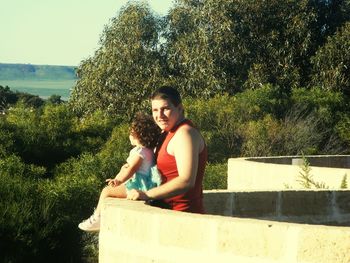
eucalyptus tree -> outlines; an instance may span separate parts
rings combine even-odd
[[[150,94],[154,88],[162,79],[162,57],[159,51],[159,34],[161,22],[160,18],[155,15],[146,3],[129,3],[121,9],[118,15],[111,20],[109,24],[105,27],[100,40],[100,46],[93,56],[83,61],[77,69],[78,80],[71,94],[70,103],[75,111],[80,114],[84,114],[92,112],[98,109],[106,112],[110,114],[118,114],[123,116],[129,118],[140,108],[143,102]]]
[[[254,88],[259,87],[266,83],[276,84],[286,89],[300,85],[303,71],[310,54],[314,53],[312,25],[316,22],[316,12],[308,0],[296,0],[292,1],[278,0],[265,1],[225,0],[178,0],[177,4],[168,17],[168,28],[166,32],[168,62],[174,78],[180,84],[183,89],[200,96],[207,95],[223,91],[234,94],[245,88]]]
[[[174,8],[170,11],[167,17],[167,27],[163,35],[166,40],[164,53],[166,54],[170,81],[174,82],[182,92],[195,97],[203,97],[208,98],[222,89],[221,82],[226,79],[221,74],[221,69],[217,66],[209,34],[211,30],[215,30],[215,28],[207,28],[207,21],[208,17],[203,17],[202,9],[205,4],[200,1],[178,1]]]
[[[350,20],[332,36],[328,37],[327,41],[324,46],[320,48],[316,54],[312,59],[312,85],[317,86],[330,91],[339,91],[347,95],[350,95]]]
[[[317,13],[317,18],[316,22],[314,26],[318,33],[318,40],[315,42],[320,46],[322,46],[326,40],[328,36],[332,35],[342,26],[348,21],[350,20],[350,0],[310,0],[310,4],[314,7]]]

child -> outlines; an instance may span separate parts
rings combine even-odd
[[[98,204],[94,212],[90,217],[79,224],[79,228],[85,231],[99,231],[100,227],[100,212],[102,201],[107,197],[127,198],[127,191],[134,189],[145,191],[149,189],[160,185],[161,181],[161,177],[158,172],[155,166],[155,160],[153,150],[160,135],[160,130],[153,120],[153,117],[140,113],[136,115],[136,116],[131,125],[129,138],[131,143],[134,147],[130,152],[125,164],[121,168],[119,172],[114,179],[108,179],[105,181],[109,184],[101,192]]]

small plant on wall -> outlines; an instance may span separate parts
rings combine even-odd
[[[318,182],[314,180],[312,175],[311,173],[311,169],[309,160],[303,155],[302,156],[302,163],[300,166],[301,170],[299,173],[297,181],[304,187],[307,189],[313,188],[322,189],[328,189],[328,185],[327,187],[324,182]]]
[[[347,189],[348,188],[347,179],[347,174],[345,174],[342,179],[342,181],[340,187],[342,189]]]

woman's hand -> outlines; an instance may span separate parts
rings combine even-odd
[[[127,195],[127,199],[130,200],[148,200],[150,199],[146,193],[142,191],[134,189],[133,189],[129,191],[128,191]]]
[[[115,187],[120,185],[122,182],[115,178],[116,179],[107,179],[106,182],[109,186]]]

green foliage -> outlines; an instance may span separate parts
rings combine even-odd
[[[324,146],[318,150],[319,153],[330,154],[337,154],[342,153],[347,150],[345,145],[346,139],[342,135],[344,134],[341,129],[337,129],[336,127],[341,127],[342,119],[344,115],[348,114],[343,112],[347,107],[347,98],[340,92],[336,92],[315,87],[310,89],[302,88],[293,89],[291,96],[292,102],[295,108],[299,108],[303,116],[310,115],[313,120],[317,123],[318,129],[322,136],[321,144]]]
[[[273,83],[286,90],[290,87],[297,86],[303,81],[303,72],[307,67],[309,57],[315,50],[313,43],[314,30],[313,25],[316,19],[316,13],[307,0],[303,1],[246,1],[209,0],[205,1],[179,1],[168,17],[167,45],[168,63],[177,85],[188,94],[207,97],[222,91],[234,94],[242,90],[242,86],[255,88],[262,84]]]
[[[12,129],[11,128],[7,123],[3,117],[0,117],[0,159],[1,159],[13,153],[14,152],[15,144],[14,134]]]
[[[99,111],[83,119],[78,119],[72,112],[66,104],[46,104],[42,109],[28,108],[24,103],[20,103],[8,110],[8,113],[2,121],[4,129],[0,131],[5,137],[0,140],[0,149],[3,153],[7,149],[11,149],[17,154],[22,157],[25,162],[37,164],[51,169],[58,163],[62,162],[67,159],[78,155],[82,152],[90,151],[97,152],[102,146],[110,135],[110,133],[115,125],[116,121]],[[10,143],[15,141],[17,143]]]
[[[94,56],[82,62],[78,69],[79,80],[72,93],[70,102],[74,110],[80,114],[88,114],[98,109],[130,119],[136,110],[146,107],[146,100],[157,85],[165,83],[176,85],[182,93],[192,97],[208,99],[224,92],[232,95],[244,90],[266,88],[266,84],[272,84],[280,99],[274,107],[280,107],[276,114],[279,119],[288,105],[285,100],[293,88],[309,86],[311,57],[315,55],[319,47],[328,50],[326,46],[322,47],[326,38],[331,35],[349,19],[350,5],[345,1],[285,1],[279,0],[267,1],[247,1],[225,0],[188,1],[182,0],[176,2],[174,7],[164,19],[154,16],[147,4],[131,2],[126,5],[105,29],[101,37],[101,45]],[[320,59],[329,57],[328,53],[320,49],[313,61],[314,68],[313,79],[323,82],[322,78],[317,77],[317,72],[323,74],[321,69],[335,64],[330,60]],[[338,37],[344,43],[339,50],[346,50],[345,33]],[[341,61],[342,53],[337,51],[336,62]],[[323,86],[318,82],[314,82],[314,86]],[[341,81],[342,91],[346,88]],[[347,68],[345,59],[343,70]]]
[[[101,45],[94,55],[82,62],[77,71],[79,77],[68,104],[62,103],[59,96],[51,96],[46,103],[37,96],[11,92],[8,87],[0,87],[0,251],[5,262],[81,262],[91,248],[85,250],[81,247],[91,240],[77,229],[78,222],[91,213],[106,178],[113,177],[124,163],[130,148],[127,123],[137,110],[149,108],[148,97],[159,84],[174,84],[183,95],[186,114],[202,132],[208,146],[209,162],[204,179],[204,189],[225,189],[227,185],[227,158],[241,156],[258,156],[310,154],[349,152],[350,140],[349,124],[348,46],[350,1],[303,1],[179,0],[165,18],[157,17],[145,3],[129,2],[107,26],[101,37]],[[305,158],[298,180],[306,187],[324,188],[325,184],[313,181],[310,165]],[[342,187],[347,187],[346,174],[342,181]],[[25,67],[26,71],[35,72],[35,67]]]
[[[347,178],[347,174],[345,174],[342,179],[340,187],[342,189],[347,189],[348,187]]]
[[[61,96],[59,95],[54,94],[52,95],[48,98],[46,102],[48,103],[55,104],[59,104],[63,103],[63,100],[61,100]]]
[[[37,108],[43,105],[45,101],[38,96],[22,92],[12,92],[8,86],[4,87],[0,85],[0,113],[4,112],[11,106],[19,102],[29,107],[32,107]]]
[[[205,190],[220,189],[227,189],[227,162],[223,162],[225,163],[208,163],[206,167],[205,175],[203,181],[203,187]]]
[[[299,172],[298,180],[297,180],[304,188],[309,189],[313,187],[317,189],[328,189],[324,182],[318,182],[314,180],[312,175],[311,172],[310,162],[308,160],[304,155],[302,155],[302,159],[303,163],[300,167],[302,171]]]
[[[345,98],[343,94],[339,92],[334,92],[316,87],[310,89],[302,88],[296,88],[292,90],[291,97],[293,104],[299,105],[303,105],[306,111],[310,112],[313,111],[318,112],[319,117],[324,119],[328,123],[330,123],[329,119],[335,117],[334,114],[343,109],[345,105]]]
[[[163,35],[167,41],[164,43],[164,48],[167,58],[167,64],[170,78],[170,82],[175,83],[180,91],[191,96],[208,98],[224,90],[220,82],[226,80],[221,69],[215,61],[221,58],[213,53],[215,43],[211,43],[212,40],[207,29],[208,23],[206,15],[202,12],[204,5],[200,4],[195,6],[185,1],[179,1],[179,4],[171,11],[167,17],[167,29]],[[222,21],[224,26],[226,26],[225,21]],[[215,26],[211,27],[215,30]]]
[[[72,178],[63,182],[59,182],[58,180],[49,182],[38,178],[42,176],[42,170],[22,163],[18,157],[10,157],[0,161],[0,180],[0,230],[1,234],[0,245],[2,260],[6,262],[71,262],[69,261],[79,262],[81,256],[79,240],[80,235],[79,231],[76,227],[78,215],[83,213],[87,213],[86,208],[90,203],[92,190],[96,189],[96,185],[92,185],[89,180],[82,180],[77,181]]]
[[[306,115],[302,114],[299,109],[291,109],[290,113],[282,120],[278,120],[269,115],[265,116],[262,120],[250,121],[242,125],[240,129],[240,135],[243,141],[242,148],[242,156],[265,156],[288,155],[295,155],[304,152],[308,154],[314,154],[319,150],[320,144],[325,135],[319,129],[319,122],[312,114]]]
[[[65,168],[58,171],[54,179],[48,180],[41,179],[45,173],[45,168],[23,163],[19,157],[12,155],[0,160],[0,230],[1,234],[0,243],[1,257],[4,262],[82,262],[83,248],[81,232],[77,227],[78,222],[90,213],[97,200],[99,189],[101,183],[96,174],[98,163],[92,155],[83,157],[75,162],[70,162],[70,168],[66,163]]]
[[[154,16],[148,5],[144,3],[131,3],[124,8],[122,8],[117,17],[112,19],[110,23],[105,29],[101,38],[101,46],[96,52],[94,56],[82,62],[77,71],[79,78],[70,98],[70,103],[75,111],[81,115],[93,112],[98,109],[105,111],[111,114],[119,114],[128,120],[133,116],[135,112],[141,108],[143,101],[149,97],[155,86],[161,82],[162,76],[162,58],[158,50],[159,25],[158,18]]]
[[[350,128],[349,130],[350,124],[350,116],[343,114],[339,122],[336,124],[335,128],[340,137],[342,142],[348,146],[347,149],[350,145]]]
[[[33,108],[28,108],[23,104],[19,104],[15,107],[11,108],[11,109],[6,117],[7,122],[12,126],[15,132],[14,134],[17,148],[16,151],[26,162],[42,165],[47,167],[51,167],[59,160],[58,162],[66,159],[69,155],[71,144],[72,130],[71,132],[72,120],[70,113],[64,105],[59,106],[47,105],[43,108],[43,111]]]
[[[31,164],[25,164],[18,156],[14,155],[9,155],[4,158],[0,160],[0,174],[9,176],[22,178],[23,180],[28,179],[32,179],[45,177],[44,176],[47,170],[43,167],[38,166]]]
[[[205,139],[208,146],[209,158],[209,162],[224,162],[228,156],[234,155],[238,155],[239,145],[240,142],[236,132],[239,125],[239,121],[240,115],[237,115],[234,106],[236,101],[235,97],[226,94],[222,96],[218,95],[208,100],[204,99],[186,99],[184,103],[187,115],[201,131]]]
[[[101,163],[101,168],[103,172],[103,179],[111,178],[114,177],[124,163],[132,147],[131,148],[130,142],[128,138],[129,132],[129,125],[120,125],[113,130],[111,135],[107,142],[106,142],[104,146],[98,154],[98,157]]]
[[[278,118],[282,118],[290,105],[289,97],[287,93],[282,92],[278,86],[274,86],[267,84],[252,90],[246,90],[236,95],[236,102],[235,104],[236,112],[242,119],[242,121],[255,120],[261,119],[268,114],[273,115]]]
[[[12,92],[8,86],[4,87],[0,85],[0,113],[4,111],[8,108],[10,104],[15,104],[17,100],[18,100],[16,94]]]
[[[328,38],[326,44],[317,51],[316,55],[312,59],[313,67],[312,80],[312,84],[323,88],[323,89],[335,91],[340,91],[350,96],[350,52],[347,51],[350,49],[350,22],[347,22],[343,27],[338,30],[336,34]]]

